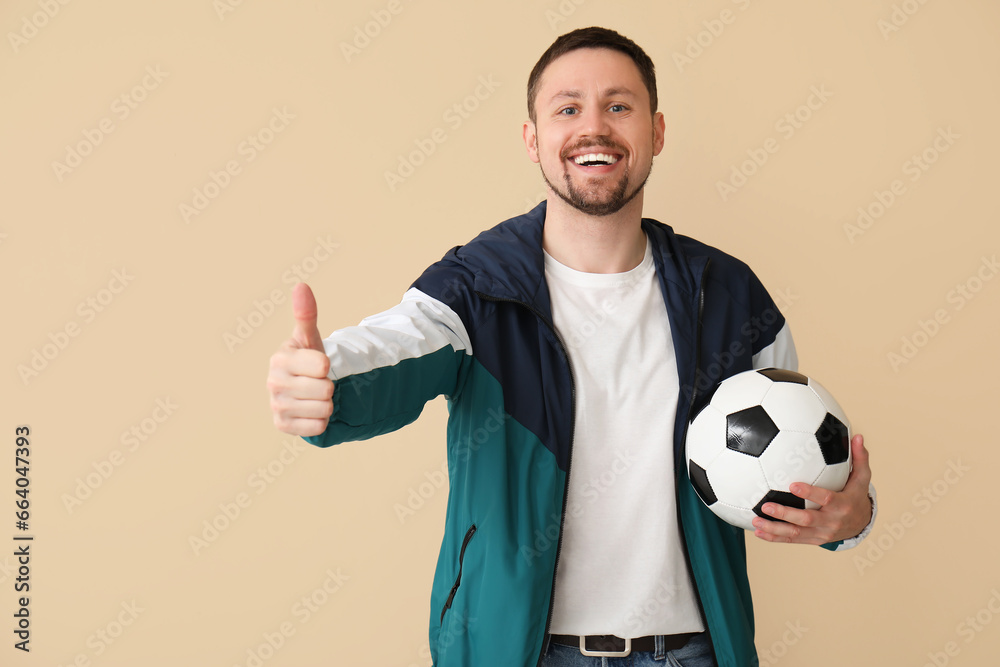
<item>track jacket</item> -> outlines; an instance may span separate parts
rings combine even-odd
[[[571,461],[574,425],[574,381],[566,349],[554,328],[543,266],[542,232],[547,204],[543,202],[529,212],[484,231],[466,245],[453,248],[414,282],[398,305],[333,334],[324,341],[335,386],[332,416],[325,433],[305,440],[322,447],[388,433],[416,420],[427,401],[443,393],[448,400],[447,453],[450,488],[444,534],[431,592],[429,639],[433,664],[438,667],[537,667],[546,648]],[[662,433],[662,446],[674,446],[674,483],[683,540],[706,627],[720,667],[745,667],[758,664],[754,644],[754,620],[746,566],[744,532],[718,519],[701,503],[687,477],[682,446],[691,411],[716,381],[753,367],[778,366],[795,370],[796,358],[784,318],[752,271],[740,261],[648,218],[641,225],[651,241],[655,268],[670,321],[681,387],[674,433]]]

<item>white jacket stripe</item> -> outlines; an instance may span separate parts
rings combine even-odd
[[[758,369],[771,367],[794,371],[798,371],[798,359],[797,354],[787,320],[778,332],[773,342],[752,356],[752,367]]]
[[[421,357],[447,346],[472,354],[470,338],[461,319],[449,306],[415,288],[411,288],[404,294],[400,303],[385,311],[366,317],[358,325],[337,330],[323,341],[325,351],[331,362],[329,378],[335,380],[381,368],[395,365],[402,360]]]

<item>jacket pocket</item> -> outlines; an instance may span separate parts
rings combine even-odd
[[[477,529],[476,525],[472,524],[465,534],[460,550],[459,559],[458,574],[441,612],[441,622],[443,622],[445,613],[451,606],[455,595],[461,583],[462,569],[465,551],[468,544]]]

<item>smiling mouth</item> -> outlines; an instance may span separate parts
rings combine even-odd
[[[571,159],[578,165],[585,166],[603,166],[612,165],[618,162],[620,158],[614,155],[602,153],[590,153],[577,156]]]

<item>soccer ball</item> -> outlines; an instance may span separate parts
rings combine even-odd
[[[776,520],[760,511],[764,503],[772,502],[801,509],[816,509],[819,505],[791,494],[788,487],[795,482],[803,482],[834,491],[843,490],[851,469],[850,424],[844,412],[829,392],[813,379],[792,371],[770,368],[743,372],[725,379],[715,387],[711,396],[690,423],[685,443],[689,477],[697,493],[712,512],[732,525],[753,531],[753,516]]]

